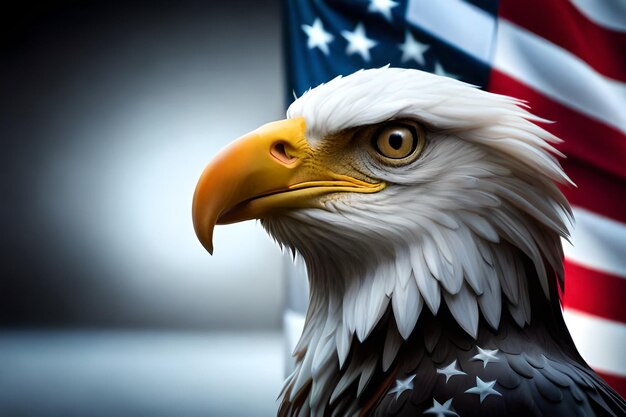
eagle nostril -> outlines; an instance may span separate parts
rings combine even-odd
[[[273,144],[270,150],[271,155],[280,162],[284,164],[290,164],[296,161],[297,158],[289,155],[286,148],[285,143],[281,142],[278,142]]]

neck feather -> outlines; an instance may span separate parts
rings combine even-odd
[[[422,311],[408,336],[403,336],[398,328],[392,299],[384,303],[384,310],[370,332],[362,340],[346,321],[346,309],[353,307],[347,292],[341,300],[329,295],[336,284],[325,282],[333,276],[337,279],[338,268],[319,269],[311,268],[309,276],[311,283],[311,300],[302,337],[295,351],[297,362],[296,370],[288,379],[284,389],[280,415],[292,415],[294,409],[305,410],[306,415],[324,415],[326,408],[341,409],[341,415],[350,415],[367,406],[368,399],[387,389],[400,369],[417,359],[411,355],[417,352],[428,355],[436,355],[438,351],[448,352],[450,347],[436,348],[439,342],[453,347],[464,346],[466,350],[475,345],[487,346],[505,342],[499,334],[502,330],[519,335],[541,333],[541,340],[550,339],[555,346],[577,355],[563,321],[558,303],[551,302],[543,293],[542,285],[532,262],[527,257],[518,253],[520,263],[524,268],[532,320],[520,324],[510,310],[504,310],[498,326],[494,328],[481,314],[475,335],[471,335],[460,326],[454,314],[444,302],[435,314],[427,308]],[[557,297],[557,281],[552,279],[548,290],[553,297]],[[520,336],[509,340],[519,343],[527,337]],[[537,347],[528,347],[530,352]]]

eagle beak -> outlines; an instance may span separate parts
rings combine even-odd
[[[351,192],[372,193],[384,189],[385,183],[368,183],[349,176],[338,174],[324,164],[309,145],[305,136],[306,125],[303,117],[266,124],[236,140],[222,150],[204,170],[197,184],[193,198],[192,213],[195,232],[199,240],[209,252],[213,252],[212,236],[215,225],[233,223],[255,218],[260,219],[267,217],[281,210],[305,207],[321,207],[316,197],[333,192]]]

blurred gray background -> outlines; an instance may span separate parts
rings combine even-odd
[[[191,198],[199,175],[216,151],[228,142],[266,122],[284,117],[279,3],[270,1],[183,2],[114,5],[106,3],[41,3],[38,8],[17,10],[11,39],[4,39],[0,83],[2,94],[2,177],[2,289],[2,325],[138,326],[212,329],[275,328],[279,323],[282,296],[281,263],[278,250],[260,228],[252,223],[217,228],[215,239],[215,256],[210,257],[196,240],[191,221]]]
[[[216,228],[214,257],[210,257],[196,240],[191,222],[191,199],[198,176],[211,157],[228,142],[262,124],[285,116],[279,1],[238,1],[222,2],[24,2],[5,8],[0,19],[2,34],[0,49],[0,194],[0,274],[0,416],[84,415],[201,415],[205,416],[272,415],[283,375],[283,343],[280,332],[285,292],[285,259],[257,223],[251,222]]]

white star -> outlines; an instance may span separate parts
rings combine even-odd
[[[493,388],[496,382],[495,380],[491,381],[483,381],[478,377],[476,377],[476,387],[471,388],[465,391],[465,393],[468,393],[480,395],[480,403],[482,403],[485,398],[489,395],[495,395],[502,396],[502,394],[494,389]]]
[[[375,13],[379,13],[383,15],[387,21],[391,22],[392,18],[391,13],[391,9],[398,6],[400,4],[392,0],[370,0],[370,3],[368,7],[368,12]]]
[[[388,394],[396,394],[396,399],[400,398],[399,397],[404,391],[413,389],[413,379],[414,379],[416,375],[413,375],[403,380],[399,379],[396,381],[396,385],[393,389],[388,392]]]
[[[472,361],[478,360],[483,361],[483,368],[485,368],[489,362],[499,362],[499,358],[496,356],[499,351],[498,349],[492,350],[487,349],[483,349],[477,346],[479,353],[472,357]]]
[[[437,369],[437,374],[442,374],[446,376],[446,384],[450,378],[450,377],[458,375],[467,375],[466,373],[462,371],[457,368],[457,360],[454,360],[454,361],[444,368]]]
[[[455,411],[450,408],[451,407],[452,399],[445,401],[444,404],[440,404],[436,399],[433,399],[433,406],[430,408],[424,411],[424,414],[436,414],[436,417],[455,416],[459,416]]]
[[[346,54],[351,55],[357,52],[366,61],[370,61],[370,55],[369,50],[379,43],[371,39],[367,38],[363,24],[359,23],[353,32],[346,31],[342,31],[342,36],[349,42],[346,50]]]
[[[307,45],[309,49],[314,49],[312,48],[318,47],[325,55],[329,54],[328,44],[334,40],[334,36],[325,30],[323,26],[322,21],[318,18],[316,18],[312,25],[301,25],[302,29],[308,37]]]
[[[458,75],[450,73],[445,70],[444,69],[439,62],[435,62],[435,66],[434,71],[435,74],[451,78],[458,79],[459,77]]]
[[[402,50],[402,55],[401,62],[404,63],[413,59],[419,64],[424,65],[424,58],[423,54],[429,49],[430,45],[423,44],[416,40],[409,31],[405,31],[405,40],[403,44],[398,45],[398,48]]]

